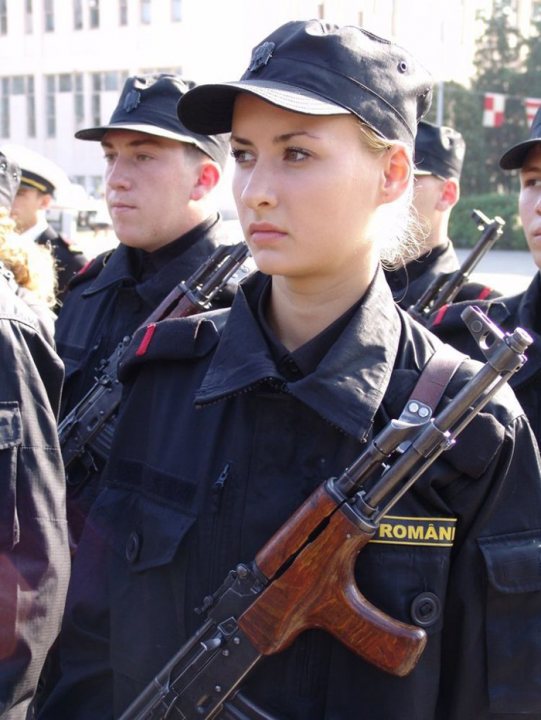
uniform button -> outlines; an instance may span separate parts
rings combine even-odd
[[[416,625],[423,627],[429,627],[436,623],[441,614],[441,603],[438,597],[434,594],[430,592],[425,592],[418,595],[412,602],[410,611],[412,618]]]
[[[127,541],[126,546],[125,554],[127,559],[129,563],[134,563],[138,558],[140,550],[141,544],[141,539],[139,534],[134,531],[130,535]]]

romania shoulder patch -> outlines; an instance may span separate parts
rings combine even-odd
[[[457,518],[430,518],[395,516],[390,515],[383,518],[374,537],[371,542],[383,544],[414,545],[425,546],[452,547],[455,537]]]

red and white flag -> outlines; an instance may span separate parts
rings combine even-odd
[[[497,93],[485,93],[484,101],[483,124],[484,127],[499,127],[504,123],[505,103],[506,95]]]
[[[532,123],[537,111],[541,106],[541,98],[526,98],[524,101],[528,124],[531,128]]]

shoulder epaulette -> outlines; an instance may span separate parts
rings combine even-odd
[[[103,269],[112,254],[113,250],[109,250],[88,261],[69,281],[69,288],[72,288],[84,282],[87,282],[97,277]]]
[[[166,318],[156,323],[145,324],[135,332],[120,364],[119,371],[119,376],[122,381],[135,367],[148,362],[168,360],[181,360],[204,357],[216,346],[222,329],[229,313],[229,309],[225,308],[198,314],[183,318]]]

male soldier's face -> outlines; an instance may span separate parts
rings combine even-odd
[[[519,212],[525,236],[533,259],[537,267],[541,269],[541,141],[529,151],[520,170],[520,177],[521,189],[519,199]]]
[[[128,246],[151,252],[175,240],[189,230],[197,223],[193,215],[193,194],[199,178],[199,165],[196,159],[186,151],[185,143],[140,132],[124,130],[110,130],[103,136],[102,143],[106,164],[106,199],[114,230],[120,242]]]
[[[11,216],[15,221],[18,232],[23,232],[34,226],[38,221],[39,211],[47,207],[51,197],[37,190],[38,189],[20,186],[11,206]]]

